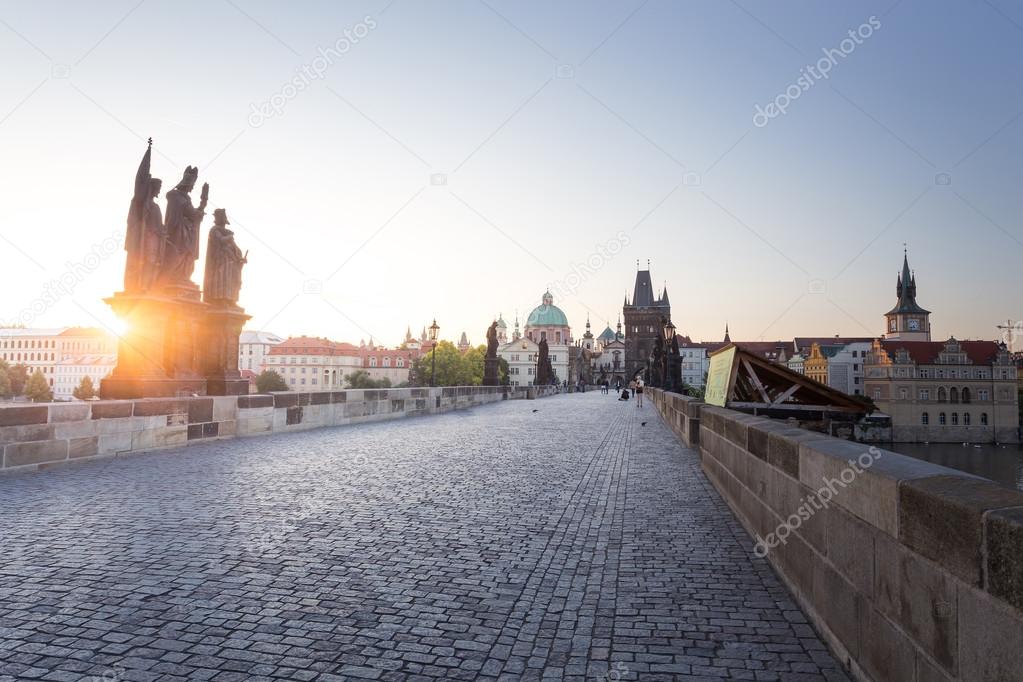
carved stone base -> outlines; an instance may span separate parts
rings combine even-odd
[[[500,384],[499,375],[499,360],[496,358],[492,358],[486,357],[485,362],[484,375],[482,384],[485,386],[496,386]]]
[[[105,399],[131,399],[147,397],[185,397],[195,395],[206,395],[207,389],[207,379],[201,379],[188,380],[125,378],[121,379],[112,376],[101,380],[100,389],[100,398]]]

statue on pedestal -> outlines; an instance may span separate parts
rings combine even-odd
[[[203,184],[199,206],[194,208],[189,194],[193,190],[198,177],[198,167],[187,166],[182,179],[175,188],[167,193],[166,229],[168,237],[168,241],[161,273],[167,284],[189,283],[199,254],[199,231],[208,201],[209,183]]]
[[[225,209],[215,209],[214,214],[214,224],[209,233],[203,287],[203,299],[206,303],[235,305],[238,300],[241,284],[241,270],[247,262],[247,253],[243,255],[240,249],[235,243],[233,231],[227,228],[229,224]]]
[[[152,141],[151,137],[137,172],[134,191],[128,214],[125,240],[126,260],[124,283],[124,291],[133,293],[146,291],[157,281],[167,238],[160,207],[155,200],[160,194],[162,180],[152,177],[150,169]]]
[[[484,370],[483,385],[488,386],[495,386],[499,385],[499,372],[498,368],[499,364],[497,353],[498,346],[497,323],[495,320],[490,326],[486,332],[487,344],[487,349],[485,357],[485,365]]]
[[[551,364],[549,356],[549,348],[546,338],[542,338],[538,345],[538,350],[535,385],[546,385],[550,383],[551,377]]]

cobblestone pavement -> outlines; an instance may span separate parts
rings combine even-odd
[[[212,443],[0,479],[0,680],[419,680],[494,678],[514,680],[847,679],[765,562],[752,557],[750,540],[701,473],[695,453],[683,449],[653,411],[592,392],[533,401],[511,401],[446,415]]]

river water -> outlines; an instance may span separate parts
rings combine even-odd
[[[1023,490],[1023,446],[986,444],[980,445],[940,444],[901,444],[887,445],[886,448],[912,457],[984,477],[1006,486]]]

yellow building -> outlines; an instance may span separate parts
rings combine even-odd
[[[828,362],[827,358],[823,353],[819,344],[815,342],[811,346],[810,353],[804,363],[804,374],[809,378],[826,385],[828,384]]]

